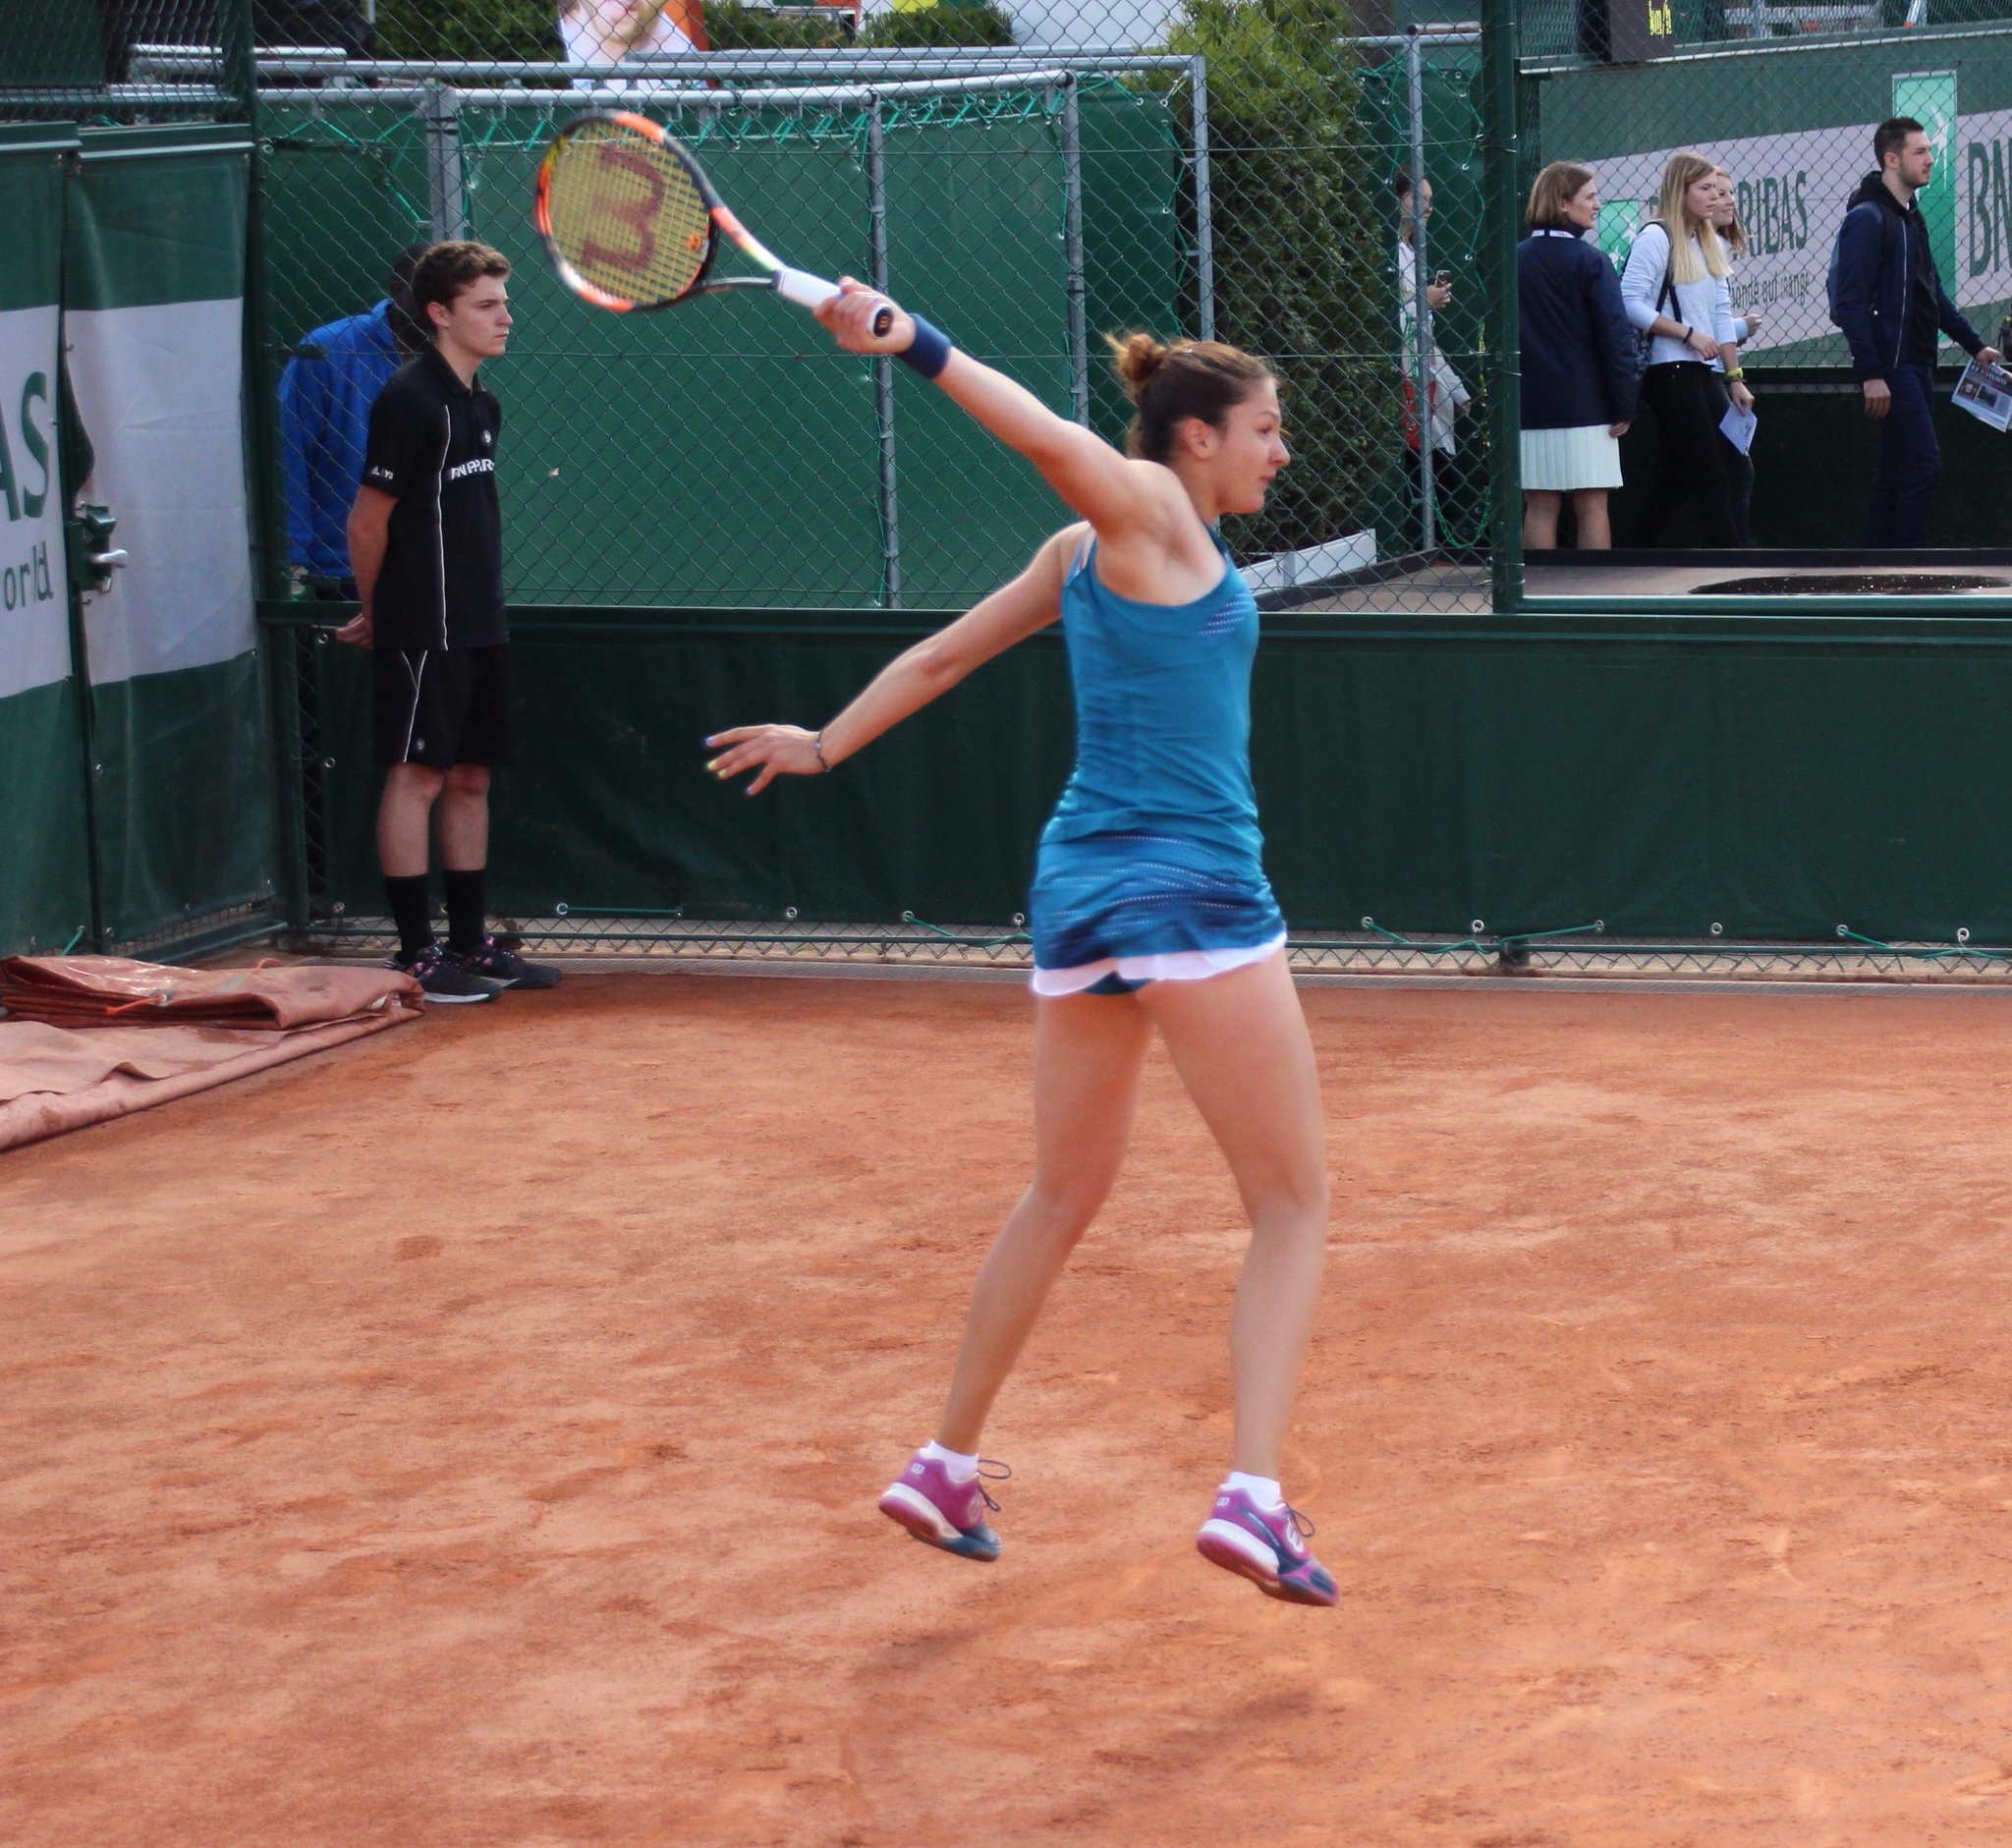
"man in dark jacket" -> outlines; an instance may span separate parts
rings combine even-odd
[[[1945,332],[1974,357],[1988,364],[1997,360],[1942,288],[1916,195],[1930,180],[1935,152],[1920,121],[1899,116],[1879,124],[1872,142],[1879,171],[1869,175],[1854,194],[1837,236],[1832,267],[1831,314],[1846,336],[1868,416],[1880,423],[1879,451],[1864,541],[1869,547],[1927,546],[1929,502],[1940,476],[1939,449],[1932,422],[1933,382],[1939,335]]]

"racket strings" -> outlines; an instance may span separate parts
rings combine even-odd
[[[546,213],[550,238],[559,254],[592,287],[640,307],[674,301],[700,277],[712,241],[711,213],[695,181],[675,155],[645,136],[616,123],[587,123],[556,150],[550,173]]]

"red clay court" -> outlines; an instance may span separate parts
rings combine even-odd
[[[1030,1002],[1015,986],[581,974],[556,992],[459,1012],[0,1160],[7,1443],[0,1838],[24,1848],[415,1844],[1044,1844],[1476,1848],[1921,1848],[2012,1836],[2012,1442],[2005,1435],[2012,1219],[2004,1004],[1985,994],[1855,989],[1777,994],[1311,988],[1338,1194],[1332,1267],[1287,1481],[1344,1593],[1335,1614],[1273,1605],[1191,1550],[1227,1444],[1227,1305],[1243,1235],[1227,1176],[1160,1060],[1126,1179],[1064,1283],[985,1445],[1013,1465],[990,1568],[917,1547],[874,1512],[872,1498],[932,1420],[973,1268],[1027,1168]]]

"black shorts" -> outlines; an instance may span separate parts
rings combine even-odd
[[[512,737],[510,648],[506,644],[448,650],[373,648],[375,761],[384,766],[413,762],[443,770],[459,763],[496,767],[509,762]]]

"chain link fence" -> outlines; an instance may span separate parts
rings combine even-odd
[[[586,107],[642,107],[695,144],[740,215],[795,263],[880,280],[1060,408],[1120,438],[1128,412],[1109,372],[1101,336],[1135,327],[1225,338],[1267,356],[1287,380],[1294,459],[1265,514],[1227,533],[1260,591],[1281,604],[1338,590],[1349,607],[1485,609],[1490,364],[1479,277],[1478,33],[1364,34],[1346,5],[1233,0],[1031,0],[1027,6],[769,6],[680,0],[54,0],[7,28],[6,110],[94,122],[259,114],[265,295],[258,408],[266,427],[267,593],[329,591],[347,577],[340,519],[354,490],[367,391],[387,369],[388,274],[406,244],[455,234],[496,243],[517,265],[518,331],[498,377],[513,426],[501,467],[511,532],[508,588],[518,603],[861,609],[962,606],[1013,569],[1051,525],[1054,510],[1019,466],[933,406],[827,351],[768,303],[729,301],[624,322],[587,308],[555,286],[530,230],[529,178],[552,129]],[[1416,167],[1432,213],[1412,217],[1394,184]],[[661,471],[639,489],[625,454],[640,439]],[[697,478],[693,427],[725,480]]]
[[[1828,263],[1845,208],[1873,168],[1872,127],[1895,113],[1922,120],[1937,154],[1922,211],[1948,295],[1987,342],[2012,302],[2012,37],[1985,5],[1786,6],[1683,0],[1661,9],[1661,57],[1614,63],[1610,6],[1540,4],[1518,12],[1515,109],[1487,98],[1481,31],[1424,8],[1293,0],[1033,0],[1011,5],[770,6],[723,0],[0,0],[0,119],[106,124],[252,121],[258,140],[248,398],[272,706],[287,772],[294,916],[351,917],[368,767],[344,758],[356,695],[321,632],[351,596],[344,533],[371,394],[412,349],[395,274],[402,251],[448,235],[481,238],[513,259],[514,339],[492,381],[506,408],[500,472],[512,606],[546,636],[639,633],[652,620],[784,621],[890,640],[970,603],[1014,571],[1062,514],[1022,465],[890,367],[837,355],[799,312],[755,294],[625,318],[587,308],[550,277],[529,220],[531,173],[553,129],[588,107],[640,108],[691,142],[740,215],[791,263],[880,282],[1055,406],[1116,439],[1127,420],[1101,337],[1130,327],[1223,338],[1267,356],[1282,373],[1294,460],[1263,514],[1225,526],[1275,628],[1507,613],[1543,585],[1522,567],[1509,201],[1489,152],[1515,141],[1523,191],[1547,161],[1584,161],[1601,185],[1593,241],[1619,273],[1651,217],[1671,155],[1696,148],[1724,168],[1730,302],[1759,414],[1748,519],[1762,547],[1855,545],[1873,460],[1846,344],[1830,317]],[[1612,947],[1362,929],[1320,935],[1314,961],[1419,969],[1610,955]],[[1948,364],[1935,414],[1951,463],[1936,507],[1939,543],[2001,542],[1984,427],[1953,415]],[[1650,414],[1625,439],[1615,537],[1633,532],[1664,439]],[[1661,543],[1702,539],[1681,513]],[[1702,970],[1737,952],[1701,938]]]

